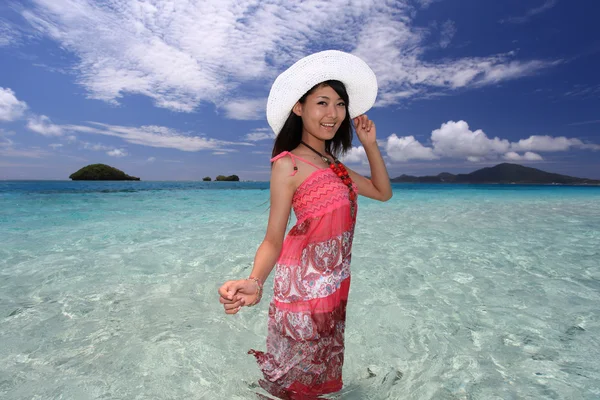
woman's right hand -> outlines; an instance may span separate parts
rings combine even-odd
[[[258,294],[258,289],[257,284],[254,280],[245,279],[241,280],[226,281],[219,289],[220,303],[224,305],[225,314],[235,314],[245,305],[252,305],[256,301]]]

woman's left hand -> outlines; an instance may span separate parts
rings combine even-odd
[[[367,114],[363,114],[353,119],[354,126],[358,137],[360,141],[363,146],[367,146],[372,145],[376,143],[376,128],[374,122],[368,118]]]

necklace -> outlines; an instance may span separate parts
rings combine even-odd
[[[334,157],[333,161],[309,145],[302,141],[301,140],[301,144],[302,144],[315,153],[326,163],[328,164],[331,169],[342,181],[349,189],[349,194],[351,213],[351,217],[353,221],[356,216],[356,200],[357,196],[352,185],[353,182],[349,175],[349,174],[345,167],[338,159]]]

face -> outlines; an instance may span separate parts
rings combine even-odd
[[[322,140],[329,140],[333,138],[346,116],[346,105],[342,98],[329,86],[320,86],[314,92],[307,96],[305,103],[296,103],[293,110],[294,113],[302,118],[303,124],[303,135],[307,133],[316,137]]]

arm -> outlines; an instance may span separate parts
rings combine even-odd
[[[376,130],[375,125],[366,115],[362,115],[354,119],[355,130],[365,150],[369,162],[371,179],[368,179],[346,167],[351,178],[357,185],[358,189],[360,195],[381,201],[388,201],[392,196],[392,191],[388,173],[383,159],[376,141]]]
[[[290,157],[284,157],[274,162],[272,169],[270,184],[270,200],[271,204],[266,236],[256,252],[254,260],[254,266],[250,276],[257,278],[262,282],[266,280],[273,268],[281,251],[288,219],[290,214],[292,198],[296,187],[296,183],[289,173],[294,170]],[[236,314],[242,306],[255,304],[258,296],[258,287],[255,281],[246,279],[225,282],[219,289],[220,299],[227,314]]]
[[[282,248],[285,232],[290,214],[292,199],[295,189],[294,179],[290,178],[290,173],[293,169],[292,162],[288,156],[275,161],[273,165],[270,183],[270,211],[266,235],[255,256],[254,265],[251,276],[259,278],[263,282],[267,279],[279,256]]]

